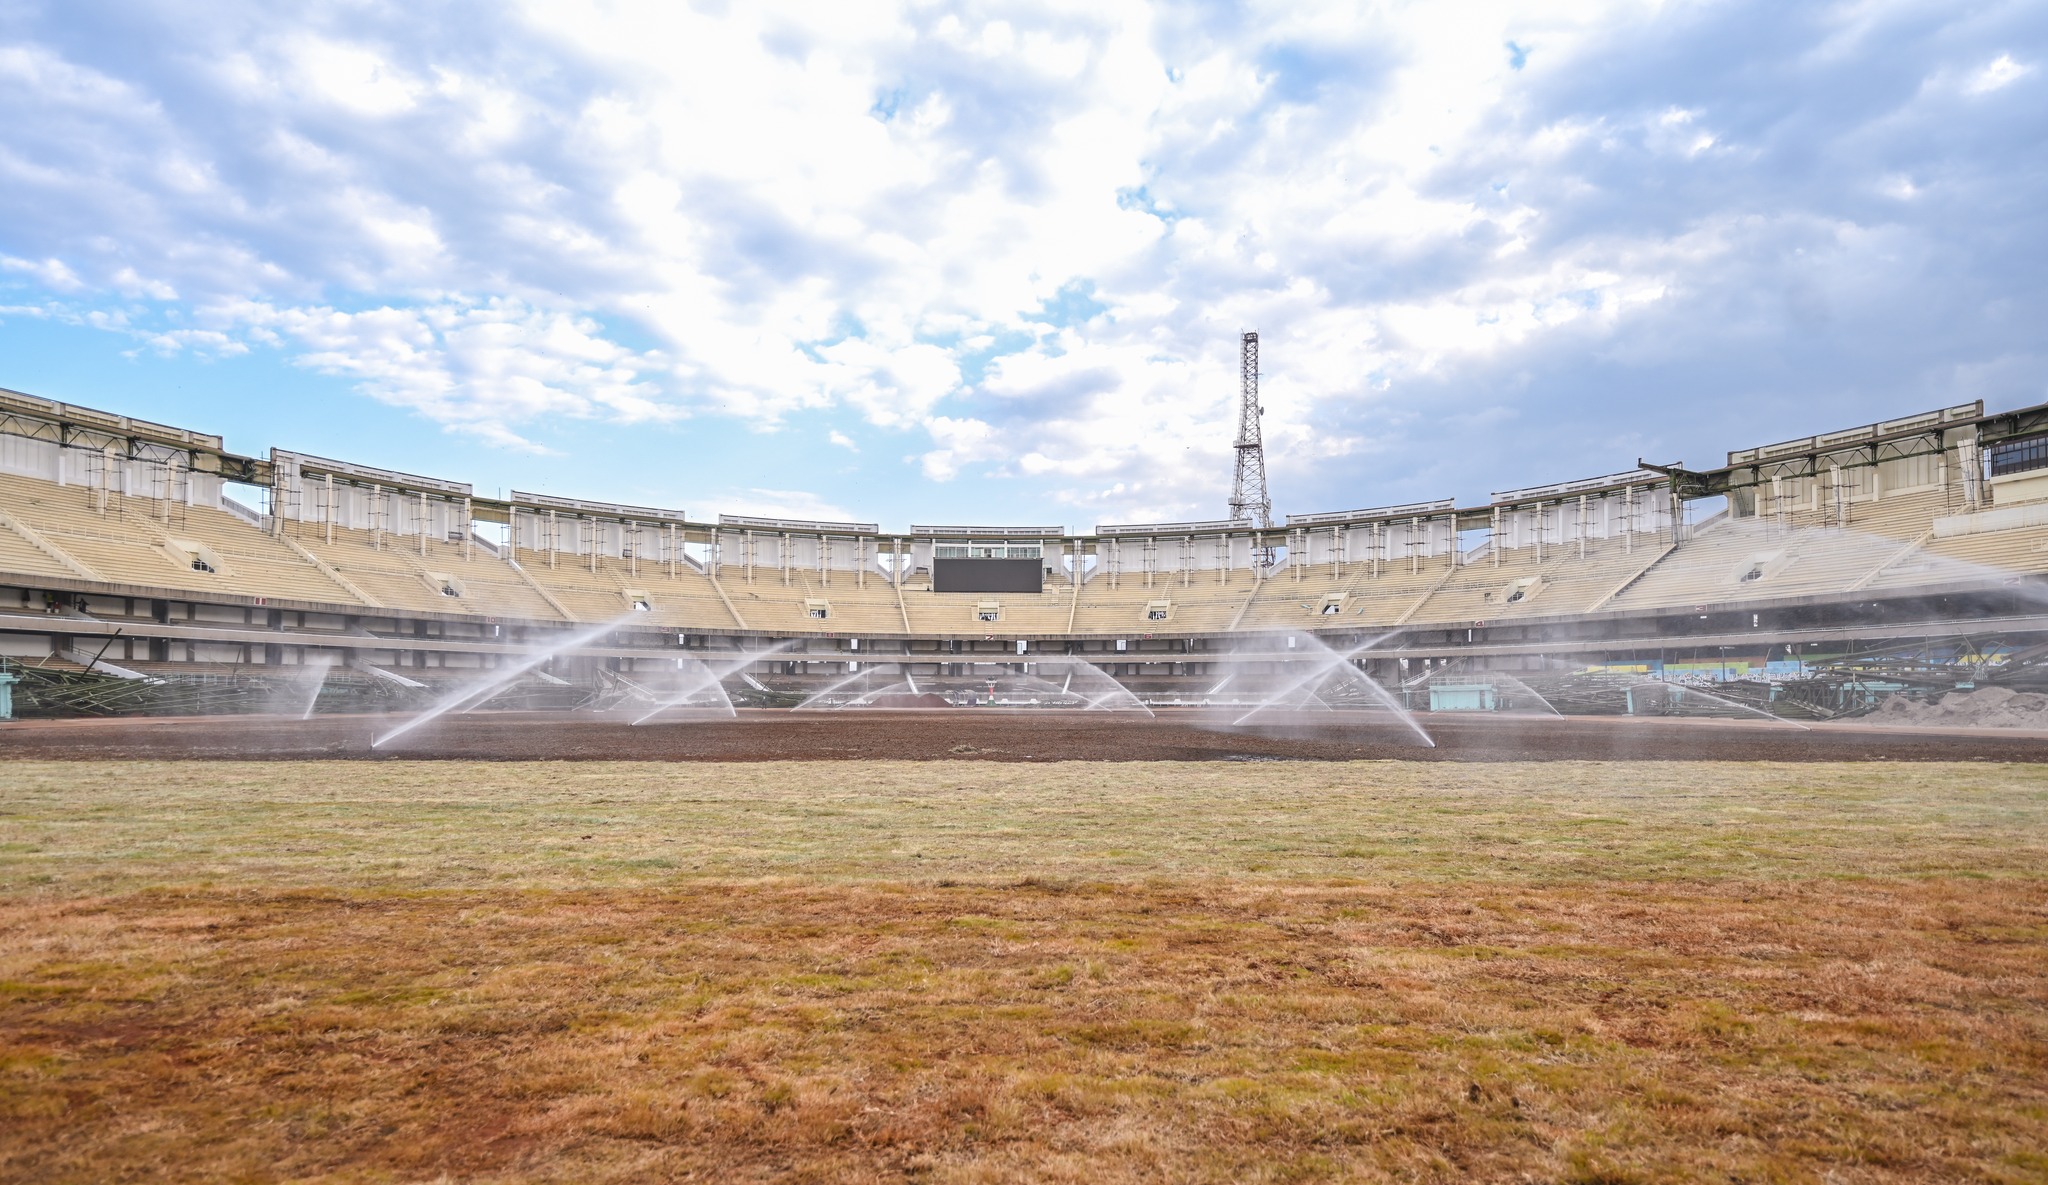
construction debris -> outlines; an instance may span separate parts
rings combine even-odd
[[[1887,698],[1868,718],[1873,721],[1897,725],[2002,728],[2048,729],[2048,695],[1995,686],[1971,690],[1953,691],[1934,700],[1918,700],[1896,695]]]

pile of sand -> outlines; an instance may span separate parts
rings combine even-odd
[[[1953,691],[1934,701],[1914,701],[1902,696],[1891,696],[1872,713],[1870,719],[1892,724],[1971,727],[2048,729],[2048,695],[2018,691],[1994,686],[1971,691]]]

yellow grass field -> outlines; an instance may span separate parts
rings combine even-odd
[[[1205,763],[1201,764],[0,763],[0,1179],[316,1181],[1982,1181],[2048,1181],[2048,770],[1998,765]]]

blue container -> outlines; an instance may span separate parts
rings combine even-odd
[[[1430,699],[1430,711],[1495,711],[1495,687],[1487,684],[1434,684],[1429,687]]]

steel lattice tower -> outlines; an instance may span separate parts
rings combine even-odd
[[[1241,354],[1241,384],[1239,426],[1235,443],[1236,461],[1229,515],[1232,520],[1251,519],[1261,529],[1272,528],[1271,501],[1268,493],[1261,427],[1262,406],[1259,401],[1259,336],[1255,330],[1242,333]]]

